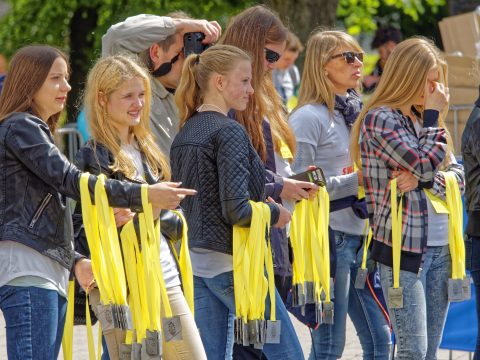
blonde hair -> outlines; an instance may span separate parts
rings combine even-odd
[[[269,120],[276,153],[279,153],[282,139],[288,145],[293,155],[295,154],[295,137],[286,120],[286,115],[281,98],[275,89],[270,71],[264,72],[265,47],[266,43],[281,44],[286,42],[288,31],[275,13],[265,6],[259,5],[247,9],[233,18],[224,33],[221,43],[236,46],[248,52],[252,57],[252,86],[255,92],[245,111],[236,111],[236,120],[245,127],[255,149],[262,159],[266,161],[266,149],[262,124],[265,117]]]
[[[383,106],[396,109],[406,105],[411,104],[423,94],[425,89],[428,73],[433,67],[437,66],[439,73],[439,77],[438,82],[442,83],[448,86],[447,79],[447,64],[439,49],[430,40],[420,37],[416,37],[405,40],[397,45],[387,60],[384,70],[377,87],[366,106],[362,110],[357,119],[352,129],[350,150],[353,161],[361,167],[360,150],[358,142],[360,134],[360,130],[365,116],[371,109]],[[445,119],[448,108],[439,115],[439,127],[445,128]],[[450,135],[446,129],[447,135],[448,152],[453,153],[453,146]],[[423,108],[419,106],[415,106],[418,113],[423,114]]]
[[[330,112],[334,111],[335,97],[334,86],[328,77],[325,72],[325,67],[341,46],[353,49],[356,52],[362,52],[363,50],[354,38],[342,31],[324,30],[319,29],[314,31],[308,40],[304,67],[302,75],[302,81],[300,85],[297,108],[307,104],[313,104],[318,103],[326,105]]]
[[[182,71],[182,75],[178,86],[175,93],[175,101],[179,111],[180,127],[181,129],[188,120],[195,113],[197,108],[202,104],[204,95],[208,88],[209,80],[214,73],[222,75],[226,75],[237,66],[237,62],[241,60],[250,62],[251,60],[248,54],[236,47],[228,45],[216,45],[209,48],[199,55],[192,54],[185,59]]]
[[[124,82],[134,78],[142,79],[145,90],[145,102],[140,114],[140,123],[130,129],[136,140],[143,155],[154,176],[160,176],[164,179],[170,179],[170,171],[168,163],[158,147],[151,133],[149,119],[151,99],[151,88],[148,73],[132,59],[121,54],[99,59],[90,71],[88,75],[84,99],[85,110],[93,139],[102,144],[113,154],[114,162],[111,167],[112,171],[118,171],[127,176],[134,176],[136,171],[135,167],[129,157],[121,148],[121,141],[114,127],[109,123],[110,119],[106,107],[100,103],[100,96],[105,96],[108,102],[111,94],[118,89]]]

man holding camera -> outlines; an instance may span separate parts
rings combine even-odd
[[[171,144],[179,129],[179,122],[173,94],[180,78],[184,57],[184,34],[192,32],[199,32],[204,34],[203,44],[208,44],[217,41],[221,33],[221,27],[216,21],[198,20],[187,18],[184,14],[178,17],[168,17],[143,14],[127,18],[127,19],[110,27],[102,39],[102,56],[106,56],[118,54],[137,54],[147,67],[152,75],[152,101],[150,117],[151,128],[163,153],[169,158]]]

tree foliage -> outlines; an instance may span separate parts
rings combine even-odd
[[[176,10],[183,10],[193,17],[219,21],[224,27],[230,16],[257,2],[253,0],[128,0],[9,0],[12,9],[0,22],[0,51],[9,57],[19,48],[25,45],[35,43],[50,44],[61,48],[70,54],[72,70],[72,90],[68,103],[69,120],[73,120],[76,110],[76,106],[88,69],[100,53],[102,36],[111,25],[123,20],[129,16],[144,13],[163,15]],[[312,29],[318,25],[333,27],[336,19],[342,21],[350,34],[357,35],[363,32],[372,32],[376,27],[377,22],[385,22],[407,27],[413,32],[428,31],[438,19],[438,11],[445,8],[445,0],[259,0],[275,9],[290,28],[305,42]],[[409,31],[402,29],[406,35],[410,35]]]
[[[123,20],[129,16],[144,13],[163,15],[173,11],[182,10],[195,18],[203,18],[219,21],[223,26],[231,15],[251,5],[253,0],[179,0],[175,1],[161,0],[50,0],[10,0],[11,10],[0,22],[0,38],[1,50],[8,58],[18,49],[23,46],[34,43],[47,44],[57,46],[70,54],[72,70],[72,90],[68,105],[69,117],[71,121],[75,111],[75,103],[80,93],[88,69],[101,52],[101,37],[111,25]]]
[[[357,35],[363,32],[370,32],[376,29],[377,25],[375,20],[379,17],[379,11],[387,9],[392,14],[397,14],[397,16],[406,15],[414,22],[419,22],[421,17],[427,12],[435,14],[439,12],[446,4],[446,0],[340,0],[337,10],[338,19],[344,22],[348,32],[353,35]]]

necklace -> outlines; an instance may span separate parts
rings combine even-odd
[[[227,114],[218,106],[214,104],[209,104],[205,103],[201,105],[197,108],[198,113],[199,112],[204,111],[208,111],[204,108],[206,107],[209,107],[214,109],[224,115],[227,116]]]

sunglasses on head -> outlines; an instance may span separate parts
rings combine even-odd
[[[357,59],[361,62],[363,62],[364,53],[357,53],[349,51],[348,52],[344,52],[340,54],[333,55],[331,58],[332,59],[340,57],[344,57],[344,59],[348,64],[352,64],[355,63],[355,59]]]
[[[265,52],[265,58],[269,63],[273,63],[277,62],[280,58],[281,55],[278,53],[274,51],[267,48],[264,48]]]

